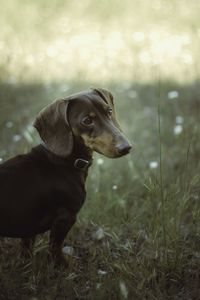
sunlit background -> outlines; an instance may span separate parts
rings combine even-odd
[[[52,265],[47,259],[48,240],[46,235],[37,238],[34,252],[33,263],[24,263],[15,256],[19,253],[19,242],[11,239],[0,239],[0,299],[10,300],[23,299],[49,300],[62,299],[103,299],[198,300],[200,293],[199,279],[200,211],[200,69],[200,1],[194,0],[40,0],[1,0],[0,11],[0,164],[19,153],[26,153],[40,141],[37,133],[32,126],[33,121],[40,109],[54,100],[93,86],[106,88],[113,92],[118,119],[125,133],[134,145],[134,150],[125,157],[115,160],[96,155],[87,180],[87,200],[82,208],[75,225],[66,240],[66,253],[70,258],[69,269],[55,273]]]
[[[6,1],[1,5],[0,34],[0,61],[1,79],[11,84],[32,81],[66,81],[74,79],[87,80],[91,82],[123,81],[127,80],[145,82],[151,81],[155,74],[155,69],[158,69],[162,78],[175,79],[182,82],[194,80],[199,72],[199,50],[200,30],[199,21],[200,2],[195,0],[188,1],[138,0],[133,1],[129,0],[109,0],[93,1],[89,0],[57,1],[53,0],[27,1],[16,0],[14,1]]]

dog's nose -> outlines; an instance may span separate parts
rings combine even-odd
[[[121,155],[125,155],[129,153],[132,147],[132,145],[128,143],[122,143],[116,146],[117,152]]]

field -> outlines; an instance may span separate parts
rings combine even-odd
[[[84,299],[115,300],[119,299],[156,300],[174,299],[179,300],[200,300],[200,85],[199,81],[200,69],[199,57],[200,41],[199,1],[157,0],[123,0],[96,0],[70,1],[54,0],[48,1],[14,0],[5,2],[1,5],[0,30],[0,163],[10,157],[20,153],[25,153],[40,141],[38,135],[31,125],[39,110],[53,100],[93,86],[105,87],[113,93],[118,119],[124,131],[134,145],[134,149],[131,154],[117,160],[109,159],[96,154],[87,181],[87,200],[79,215],[78,220],[65,241],[68,253],[69,267],[57,269],[48,261],[48,234],[38,236],[35,247],[33,261],[20,259],[20,244],[18,240],[0,238],[0,300],[63,300]]]

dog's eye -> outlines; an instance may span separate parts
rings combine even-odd
[[[107,111],[108,116],[111,117],[112,115],[112,109],[110,107]]]
[[[82,121],[82,124],[85,126],[90,126],[94,124],[94,122],[93,118],[92,118],[89,116],[85,117]]]

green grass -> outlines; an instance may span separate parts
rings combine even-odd
[[[185,1],[111,1],[50,1],[16,1],[4,3],[1,23],[0,60],[0,156],[3,161],[19,153],[25,153],[39,141],[37,133],[32,130],[31,124],[39,110],[52,100],[87,88],[94,85],[107,87],[115,95],[115,104],[118,117],[124,131],[135,146],[131,154],[123,158],[113,160],[103,157],[103,164],[99,164],[100,155],[95,155],[94,163],[90,171],[87,183],[87,199],[76,223],[65,242],[74,249],[73,255],[69,257],[69,268],[55,270],[47,258],[48,250],[48,234],[37,237],[33,261],[23,261],[20,257],[19,241],[12,239],[0,239],[0,299],[37,299],[41,300],[68,299],[131,299],[162,299],[195,300],[200,298],[200,158],[200,129],[199,125],[200,101],[199,64],[198,59],[199,31],[198,2],[193,0],[189,4]],[[98,229],[103,229],[104,236],[99,240],[93,238]],[[174,91],[178,92],[178,98],[169,99],[168,93]],[[155,60],[160,52],[161,63],[155,65]],[[153,161],[156,168],[149,167]],[[178,135],[173,130],[182,130]],[[183,121],[180,128],[176,123]],[[138,32],[142,40],[138,41]]]

